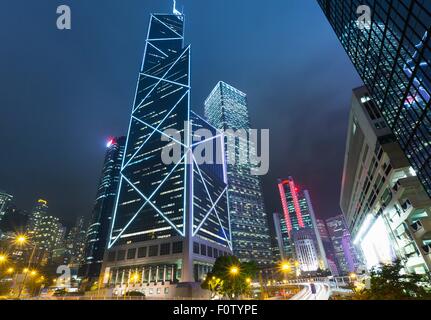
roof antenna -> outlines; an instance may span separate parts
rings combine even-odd
[[[178,15],[182,15],[181,12],[179,12],[176,8],[176,0],[173,0],[173,14]]]

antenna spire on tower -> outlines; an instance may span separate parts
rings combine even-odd
[[[173,0],[173,14],[178,15],[182,15],[181,12],[179,12],[176,8],[176,0]]]

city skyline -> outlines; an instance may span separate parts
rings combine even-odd
[[[347,119],[350,89],[361,84],[316,3],[311,1],[278,2],[275,8],[259,13],[265,23],[245,38],[239,34],[244,23],[250,28],[251,21],[245,21],[237,32],[221,38],[226,30],[215,31],[218,22],[210,16],[203,25],[198,13],[204,5],[181,1],[190,25],[186,30],[188,43],[195,43],[192,78],[195,90],[192,96],[192,106],[203,115],[203,102],[213,86],[220,80],[229,82],[248,94],[252,127],[271,129],[271,158],[270,173],[262,179],[267,214],[281,210],[273,183],[280,176],[296,175],[300,185],[307,185],[313,195],[317,217],[327,218],[340,213],[338,206],[339,183],[342,171],[342,161],[329,159],[317,164],[312,160],[319,156],[321,149],[329,146],[329,141],[339,141],[330,145],[342,155],[347,127],[343,119]],[[40,60],[49,55],[53,45],[47,45],[50,41],[58,40],[66,47],[58,52],[64,61],[69,61],[77,67],[77,71],[61,69],[52,79],[46,79],[46,88],[43,95],[32,95],[33,101],[47,108],[37,108],[39,115],[24,118],[25,124],[34,135],[34,139],[46,142],[41,145],[43,151],[30,168],[21,167],[16,175],[10,176],[9,172],[20,163],[17,158],[26,158],[34,147],[32,140],[23,133],[17,137],[23,147],[18,151],[14,146],[8,160],[0,155],[0,160],[5,164],[0,172],[1,189],[13,195],[19,207],[29,210],[36,199],[43,198],[49,200],[51,213],[71,224],[79,214],[90,218],[92,204],[97,188],[97,173],[102,165],[105,141],[108,136],[124,135],[126,131],[127,115],[132,101],[133,69],[137,63],[115,64],[110,71],[124,83],[101,81],[109,87],[119,86],[118,94],[108,101],[100,95],[107,92],[91,75],[92,92],[77,85],[77,73],[91,64],[94,72],[101,71],[101,65],[112,65],[113,59],[138,61],[143,49],[141,41],[132,44],[138,37],[137,32],[145,29],[149,12],[162,12],[171,7],[170,1],[160,2],[151,1],[144,5],[136,1],[130,3],[136,14],[114,27],[103,24],[115,36],[111,38],[101,36],[99,32],[109,33],[98,26],[99,16],[92,22],[80,17],[81,10],[92,10],[93,4],[79,5],[73,7],[78,20],[65,40],[61,40],[62,35],[47,33],[42,40],[46,42],[46,49],[36,51]],[[259,66],[259,57],[254,53],[239,48],[258,40],[263,41],[270,51],[279,50],[286,58],[276,60],[276,66]],[[3,97],[6,111],[1,126],[1,134],[8,137],[9,124],[17,116],[15,111],[25,107],[18,97],[12,98],[14,79],[12,75],[8,86],[10,93]],[[110,43],[114,45],[115,55],[101,56],[98,62],[92,54],[77,57],[75,45],[83,45],[91,51]],[[231,10],[225,17],[229,23],[234,23],[235,14],[241,11],[252,16],[257,14],[257,7],[229,3]],[[271,14],[282,8],[291,19],[287,19],[286,25],[269,29]],[[305,54],[313,63],[309,63],[302,59],[296,61],[302,66],[302,71],[288,63],[292,74],[280,75],[276,69],[285,68],[285,59],[292,61]],[[102,13],[113,19],[122,19],[121,15],[113,12],[120,6],[107,1]],[[343,76],[324,89],[319,87],[329,78],[335,79],[335,72],[326,67],[330,61],[336,64],[336,68]],[[85,25],[93,27],[94,36],[100,37],[98,43],[90,45],[83,36]],[[311,79],[306,89],[300,83],[294,84],[291,79],[304,76],[313,70],[316,81]],[[240,55],[247,58],[256,65],[256,71],[250,74],[250,79],[244,76],[247,65],[239,60]],[[45,128],[45,121],[54,122],[53,129],[62,123],[62,129],[55,138]],[[81,93],[70,100],[64,86],[56,84],[62,78],[68,87]],[[215,62],[204,79],[200,65],[209,61]],[[305,138],[306,134],[317,136],[301,146],[295,143],[301,136]],[[216,12],[221,10],[221,5],[214,2],[205,5],[206,10]],[[327,188],[328,177],[316,175],[317,171],[332,173],[332,188]],[[268,119],[271,115],[265,111],[269,103],[280,119]],[[80,117],[80,128],[79,133],[74,129],[78,110],[86,117]],[[312,97],[297,93],[311,88],[319,93]],[[119,36],[122,30],[131,32],[130,43]],[[274,84],[290,82],[287,90],[277,90]],[[24,189],[20,182],[29,174],[34,176]],[[210,43],[201,35],[207,30],[216,41]],[[319,53],[310,58],[310,47],[319,45]],[[263,85],[258,84],[257,77],[274,79]],[[306,15],[316,17],[309,20],[294,16],[293,12]],[[17,50],[22,43],[15,40],[11,42],[11,49]],[[232,57],[221,54],[222,50],[233,48]],[[271,35],[264,39],[259,36],[264,30],[271,31]],[[63,92],[53,101],[50,96],[52,91]],[[304,28],[305,35],[298,37],[296,28]],[[45,4],[38,8],[32,8],[43,15]],[[289,45],[296,45],[298,52],[288,51]],[[63,164],[53,170],[53,161]],[[313,42],[309,37],[319,35],[319,40]],[[74,193],[74,201],[65,195]],[[336,125],[327,130],[332,120]],[[315,135],[320,131],[329,133],[324,135]],[[32,66],[34,72],[40,73],[36,66]],[[294,154],[286,160],[284,154]],[[311,111],[315,116],[306,119]],[[76,174],[77,170],[82,170],[82,176]],[[203,28],[196,28],[196,24],[201,24]],[[338,90],[342,86],[347,90]],[[321,117],[328,120],[320,121]]]
[[[335,0],[275,1],[269,6],[258,6],[258,0],[222,4],[223,0],[203,4],[192,0],[134,1],[126,9],[113,0],[107,0],[99,7],[91,3],[57,5],[56,33],[49,32],[45,23],[36,23],[30,34],[19,24],[0,51],[0,99],[0,134],[4,150],[0,157],[0,300],[218,300],[222,301],[305,300],[431,300],[431,61],[431,2],[387,0],[346,1]],[[48,17],[40,11],[56,4],[49,1],[45,4],[21,6],[22,18],[39,19]],[[0,15],[0,19],[13,24],[12,18]]]

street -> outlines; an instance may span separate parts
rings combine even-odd
[[[303,283],[299,285],[304,287],[304,289],[299,293],[290,299],[291,300],[320,300],[322,301],[329,300],[330,294],[330,289],[328,285],[323,283],[314,283],[316,291],[316,295],[312,293],[312,287],[310,283]]]

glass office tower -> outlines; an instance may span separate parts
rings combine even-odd
[[[408,158],[429,195],[431,195],[431,113],[430,102],[431,87],[430,50],[431,2],[426,0],[401,1],[397,0],[359,0],[355,1],[317,0],[367,87],[373,100],[378,106],[385,120],[397,139]],[[366,4],[372,10],[371,23],[364,23],[359,20],[358,8]]]
[[[85,252],[85,260],[80,270],[80,275],[88,279],[93,279],[97,280],[100,274],[104,255],[109,235],[109,229],[113,214],[115,201],[118,189],[120,177],[120,173],[124,152],[126,137],[119,137],[117,138],[110,138],[107,143],[107,150],[104,162],[96,198],[92,214],[92,220],[87,233]]]
[[[199,295],[200,286],[198,282],[210,271],[215,260],[218,256],[231,254],[231,242],[225,158],[223,151],[216,154],[221,158],[213,163],[199,164],[192,152],[203,144],[222,145],[221,134],[190,110],[190,46],[184,47],[184,16],[174,9],[174,14],[151,14],[144,57],[139,76],[126,144],[110,236],[103,267],[103,282],[112,289],[114,295],[121,295],[128,291],[140,291],[150,297],[173,298],[179,296]],[[180,149],[179,159],[170,163],[164,157],[164,152],[176,147]],[[213,132],[213,138],[200,141],[200,128]],[[173,132],[180,134],[180,138],[174,137]]]
[[[252,174],[250,161],[240,161],[241,157],[249,154],[249,144],[240,136],[234,140],[227,138],[225,144],[228,160],[229,204],[231,219],[232,235],[234,254],[242,261],[255,261],[261,266],[266,266],[272,263],[271,243],[267,217],[263,200],[260,178]],[[250,130],[250,125],[246,94],[223,82],[219,82],[205,101],[205,116],[213,126],[222,130]]]

